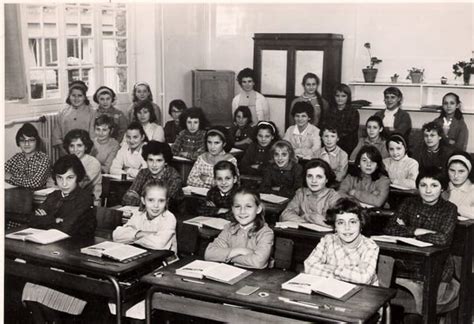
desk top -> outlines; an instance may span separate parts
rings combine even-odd
[[[205,279],[203,285],[182,281],[180,276],[174,274],[175,270],[191,261],[190,259],[184,259],[165,268],[163,277],[157,278],[150,274],[143,277],[142,281],[156,286],[159,290],[201,300],[214,301],[247,307],[258,311],[314,321],[320,319],[333,319],[348,322],[354,322],[365,321],[375,314],[377,310],[395,295],[395,290],[378,287],[362,285],[362,289],[345,302],[318,295],[309,295],[282,290],[280,285],[297,274],[277,269],[253,270],[252,274],[234,285],[229,285]],[[286,303],[278,299],[279,296],[285,297],[295,300],[310,302],[318,304],[327,304],[345,308],[345,312],[326,309],[315,309]],[[236,291],[246,285],[261,287],[258,291],[248,296],[237,295]],[[258,292],[269,292],[269,297],[259,297]]]
[[[33,262],[37,264],[45,264],[50,267],[54,267],[70,271],[77,271],[85,274],[100,275],[112,275],[118,277],[124,276],[140,268],[145,267],[152,266],[162,261],[167,257],[171,256],[174,252],[167,250],[158,250],[154,251],[150,250],[150,254],[128,263],[123,263],[82,254],[80,251],[81,248],[105,241],[105,239],[96,236],[95,238],[75,240],[70,238],[55,243],[44,245],[16,240],[10,239],[5,239],[5,256],[11,258],[19,258],[29,262]],[[87,261],[88,259],[96,261],[97,263]],[[20,230],[16,227],[13,231]]]

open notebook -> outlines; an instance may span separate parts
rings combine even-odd
[[[233,266],[227,264],[208,261],[196,260],[176,270],[177,275],[201,279],[206,278],[220,282],[232,285],[251,274],[253,272]]]
[[[206,197],[209,190],[208,188],[196,187],[191,186],[187,186],[182,188],[183,192],[185,195],[189,195],[193,194]]]
[[[100,257],[106,257],[118,261],[126,263],[141,257],[150,254],[147,250],[126,244],[114,242],[106,241],[87,247],[80,249],[81,253],[93,256]]]
[[[32,228],[28,228],[23,230],[6,235],[6,238],[25,241],[29,241],[41,244],[48,244],[56,242],[65,239],[69,237],[69,235],[63,232],[56,229],[45,230]]]
[[[345,301],[361,289],[359,286],[349,283],[332,278],[328,278],[301,273],[290,280],[282,284],[282,289],[288,290],[301,293],[310,294],[313,292],[329,297]]]
[[[418,240],[414,238],[396,236],[386,235],[375,235],[370,238],[376,241],[392,243],[403,243],[419,247],[426,247],[431,246],[434,244]]]
[[[183,221],[183,223],[193,225],[200,227],[207,226],[215,229],[222,230],[226,224],[231,223],[228,220],[216,217],[199,216],[185,221]]]
[[[279,196],[274,194],[269,194],[261,193],[260,196],[263,201],[277,204],[281,204],[286,203],[289,199],[286,197]]]
[[[332,232],[333,230],[332,228],[310,223],[300,223],[289,221],[286,221],[282,222],[276,222],[275,227],[276,228],[284,228],[282,229],[288,228],[292,228],[297,229],[301,227],[301,228],[305,228],[311,230],[321,232]]]

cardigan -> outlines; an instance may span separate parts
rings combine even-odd
[[[258,92],[253,90],[248,94],[242,92],[238,94],[233,98],[232,103],[232,115],[234,115],[236,109],[240,106],[248,106],[251,112],[253,125],[255,125],[258,121],[263,120],[270,120],[270,114],[268,102],[264,96]]]
[[[208,159],[210,154],[207,152],[200,155],[194,164],[191,170],[187,179],[187,185],[196,187],[211,188],[214,184],[214,165],[219,161],[225,160],[233,163],[236,167],[238,173],[237,161],[235,157],[231,154],[223,151],[221,155],[217,157],[215,163],[210,163]]]
[[[75,129],[82,129],[88,131],[91,138],[95,138],[95,126],[94,126],[96,115],[96,111],[87,105],[82,105],[81,107],[75,108],[71,106],[64,107],[59,111],[55,120],[54,127],[52,131],[51,139],[53,147],[58,145],[62,146],[64,137],[70,130]]]
[[[170,144],[175,142],[177,136],[182,130],[178,123],[177,123],[173,120],[166,122],[164,129],[164,132],[166,143]]]
[[[147,136],[149,141],[154,140],[160,142],[165,142],[165,139],[163,127],[154,122],[152,123],[148,123],[144,126],[142,125],[145,132]]]
[[[359,122],[360,118],[359,113],[357,109],[353,107],[347,107],[341,110],[336,107],[330,107],[327,112],[323,118],[323,125],[332,126],[337,128],[339,138],[338,145],[342,149],[350,156],[351,153],[357,143],[358,139]]]
[[[127,129],[128,125],[128,121],[124,113],[120,110],[112,106],[109,108],[105,109],[99,106],[96,111],[96,116],[106,115],[113,119],[116,127],[111,135],[114,138],[119,142],[121,142]]]
[[[311,159],[315,153],[321,146],[321,139],[319,133],[320,129],[312,124],[308,123],[306,128],[301,132],[299,131],[298,126],[294,125],[289,127],[284,135],[284,139],[288,141],[292,144],[294,150],[297,157],[307,160]]]
[[[46,216],[31,216],[29,226],[42,229],[57,229],[69,235],[74,238],[93,237],[96,226],[96,219],[92,208],[93,202],[92,195],[78,186],[67,196],[63,197],[61,190],[56,190],[47,196],[45,201],[37,208],[46,211]]]
[[[390,130],[396,132],[397,132],[402,134],[406,141],[407,140],[411,131],[412,125],[411,117],[410,117],[409,113],[405,111],[398,107],[398,111],[394,114],[394,128]],[[382,110],[378,110],[374,115],[379,117],[383,120],[385,116],[385,113],[386,109]]]
[[[317,158],[321,159],[325,161],[330,165],[336,176],[336,180],[340,183],[347,173],[348,167],[348,157],[347,153],[338,146],[334,150],[330,152],[327,151],[325,147],[320,148],[314,153],[313,158]]]
[[[384,166],[389,176],[391,183],[402,186],[409,189],[416,189],[416,179],[418,175],[419,171],[419,166],[418,162],[414,159],[409,157],[405,154],[403,158],[397,161],[389,157],[383,159]]]
[[[47,179],[51,172],[51,164],[48,156],[42,152],[36,150],[28,159],[24,152],[17,153],[6,162],[4,167],[6,172],[10,173],[11,177],[6,182],[16,186],[32,189],[39,189],[45,186]]]
[[[378,280],[376,272],[377,262],[379,251],[378,245],[371,239],[360,234],[356,246],[350,247],[341,240],[338,234],[326,234],[320,241],[310,255],[304,262],[304,272],[309,274],[337,279],[360,284],[378,285]]]
[[[90,154],[94,157],[100,162],[101,166],[102,173],[110,173],[110,170],[112,163],[120,148],[120,144],[113,138],[109,137],[106,142],[100,143],[96,137],[93,141],[94,145],[92,149]]]
[[[415,159],[418,161],[420,170],[424,168],[431,167],[435,167],[441,170],[446,170],[446,165],[449,158],[454,151],[454,147],[441,141],[439,145],[438,151],[434,152],[429,151],[425,143],[418,150],[414,152],[413,157]]]
[[[147,218],[147,212],[143,211],[133,215],[124,226],[119,226],[113,231],[112,236],[114,241],[129,244],[137,244],[149,249],[158,250],[164,249],[167,250],[171,250],[177,254],[176,226],[177,222],[175,216],[170,211],[166,210],[161,214],[151,220]],[[137,240],[136,236],[139,231],[143,231],[148,233],[143,237]]]
[[[308,187],[304,187],[297,190],[295,196],[289,203],[283,212],[282,212],[280,217],[281,221],[291,221],[299,223],[303,223],[307,222],[316,224],[327,227],[331,227],[325,222],[326,218],[326,213],[327,209],[331,208],[341,196],[333,188],[324,188],[317,192],[312,192]]]
[[[138,173],[132,184],[122,198],[122,205],[129,206],[141,206],[141,197],[143,188],[148,181],[156,180],[160,180],[166,184],[168,190],[167,194],[170,200],[181,201],[184,196],[182,190],[182,180],[178,172],[173,167],[166,165],[163,170],[154,176],[148,168],[141,169]]]
[[[220,217],[224,218],[230,221],[234,220],[233,219],[232,211],[231,209],[233,201],[233,197],[238,188],[239,187],[235,183],[231,190],[223,194],[217,186],[213,186],[207,193],[206,197],[206,201],[204,202],[198,207],[197,212],[198,215]],[[220,208],[224,209],[228,209],[228,211],[224,213],[218,213]]]
[[[206,146],[205,141],[206,131],[201,129],[192,134],[186,129],[180,132],[171,148],[173,155],[181,156],[192,160],[196,160],[199,155],[205,152]]]
[[[242,267],[260,269],[266,268],[273,248],[274,234],[265,222],[261,229],[256,232],[251,231],[252,227],[243,228],[237,223],[230,223],[225,225],[218,237],[206,248],[204,256],[205,260],[221,262],[231,262]],[[236,248],[244,248],[252,250],[253,253],[236,256],[232,258],[228,257],[231,251]]]
[[[469,136],[469,132],[466,124],[464,118],[460,119],[452,118],[451,123],[447,132],[447,134],[445,129],[443,136],[448,143],[452,145],[459,150],[466,151]],[[444,122],[443,117],[438,117],[433,121],[436,122],[444,129]]]
[[[263,180],[260,186],[260,192],[265,193],[271,193],[288,198],[292,198],[298,188],[302,187],[304,179],[303,178],[303,167],[299,163],[290,160],[287,166],[280,168],[274,163],[272,163],[267,167],[263,169]]]
[[[270,150],[273,143],[270,144],[265,147],[260,146],[258,143],[252,142],[248,147],[245,153],[240,162],[240,169],[242,174],[253,175],[261,175],[262,171],[270,162],[272,158]],[[252,165],[258,165],[257,169],[252,168]]]
[[[118,175],[125,173],[130,177],[135,178],[140,170],[147,167],[146,161],[142,158],[142,151],[143,143],[138,150],[137,148],[132,152],[129,148],[128,144],[126,143],[121,147],[113,161],[110,169],[110,173]]]
[[[459,187],[456,187],[450,182],[447,190],[442,193],[442,197],[448,200],[457,206],[458,212],[461,216],[469,218],[474,220],[474,185],[468,178],[465,183]]]
[[[380,178],[374,181],[370,175],[362,174],[361,178],[348,174],[341,183],[339,191],[342,195],[349,196],[349,192],[353,189],[356,190],[352,196],[358,200],[359,202],[377,207],[382,207],[389,195],[390,183],[390,179],[384,175],[381,175]]]
[[[382,157],[382,159],[390,157],[386,147],[386,141],[383,139],[379,137],[378,141],[373,142],[368,138],[370,137],[363,137],[358,140],[358,141],[357,145],[352,152],[350,156],[349,160],[354,161],[356,160],[357,155],[363,146],[368,145],[376,147],[380,153]]]
[[[316,95],[312,97],[307,97],[302,95],[292,100],[289,118],[289,125],[294,125],[295,123],[291,112],[294,106],[298,102],[309,102],[313,107],[313,118],[310,122],[314,125],[319,127],[323,118],[324,114],[328,111],[329,107],[329,103],[325,99],[321,97],[322,102],[322,106],[321,108],[318,101]]]

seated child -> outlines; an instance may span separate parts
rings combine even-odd
[[[206,132],[205,138],[207,151],[200,155],[194,164],[189,174],[187,181],[187,185],[196,187],[211,188],[214,183],[214,166],[217,162],[225,160],[233,163],[237,168],[237,160],[232,154],[228,153],[233,146],[229,137],[228,130],[223,126],[215,126]],[[236,169],[237,173],[238,175],[238,169]]]
[[[74,155],[67,155],[58,159],[53,166],[52,173],[53,178],[59,189],[51,193],[35,212],[30,221],[30,227],[45,229],[57,229],[69,235],[74,239],[83,238],[93,238],[96,226],[96,219],[92,209],[93,199],[89,192],[82,189],[79,184],[87,174],[79,158]],[[95,303],[91,303],[45,286],[34,283],[27,283],[23,289],[22,300],[32,313],[36,323],[45,323],[53,322],[57,323],[66,316],[90,313],[95,313]]]
[[[149,249],[159,250],[164,249],[171,250],[177,253],[176,226],[176,217],[167,209],[168,199],[168,190],[166,184],[160,181],[152,180],[144,185],[141,198],[141,201],[146,210],[132,216],[128,222],[123,226],[118,227],[112,232],[113,240],[117,242],[137,244]]]
[[[86,176],[79,184],[81,188],[85,189],[94,195],[94,206],[101,206],[102,181],[101,168],[100,162],[95,158],[88,154],[92,151],[93,143],[87,131],[80,129],[75,129],[68,132],[65,137],[63,145],[65,150],[70,154],[76,155],[80,160],[83,165],[86,172]]]
[[[154,140],[160,142],[164,142],[165,140],[163,127],[157,123],[157,116],[155,115],[154,108],[151,102],[145,100],[141,102],[136,104],[133,112],[134,120],[140,122],[149,140]]]
[[[457,209],[454,204],[441,198],[442,191],[446,189],[448,182],[442,171],[434,167],[421,169],[416,181],[419,192],[419,196],[405,199],[399,206],[395,214],[385,228],[385,233],[390,235],[410,237],[439,246],[447,246],[451,244],[457,220]],[[448,256],[443,266],[437,301],[438,307],[448,304],[457,296],[459,289],[459,284],[453,277],[454,266],[452,257]],[[421,314],[423,299],[423,281],[426,279],[421,277],[416,270],[422,266],[414,261],[404,260],[403,265],[404,271],[413,271],[415,279],[396,278],[396,283],[408,289],[414,296],[416,308],[414,312]]]
[[[109,173],[117,175],[125,174],[131,178],[135,178],[140,170],[140,169],[148,167],[142,156],[142,147],[148,140],[141,124],[137,122],[132,122],[128,127],[125,136],[126,143],[123,144],[113,161]]]
[[[5,163],[5,180],[8,184],[35,190],[44,187],[48,178],[50,173],[51,163],[48,156],[44,153],[40,151],[42,146],[42,141],[36,128],[31,123],[25,123],[17,132],[15,137],[17,146],[21,148],[21,152],[17,153]]]
[[[260,175],[271,159],[271,155],[270,150],[274,142],[279,139],[277,129],[274,123],[270,121],[260,121],[255,128],[255,141],[250,144],[240,162],[240,166],[242,174],[253,175]]]
[[[273,248],[274,238],[274,233],[265,222],[264,217],[264,208],[258,193],[248,188],[242,187],[235,192],[233,199],[232,209],[233,221],[225,226],[217,238],[206,248],[204,256],[205,260],[221,262],[231,262],[236,265],[249,268],[262,269],[268,266],[271,253]]]
[[[348,198],[342,198],[337,201],[335,205],[327,211],[327,223],[331,225],[335,230],[335,234],[328,234],[322,238],[310,255],[304,262],[304,272],[310,274],[325,277],[333,278],[359,284],[379,285],[376,271],[379,248],[377,244],[371,239],[364,236],[361,233],[367,221],[364,208],[363,210],[356,201]]]
[[[286,132],[284,138],[292,144],[297,158],[307,160],[311,159],[316,151],[321,147],[321,140],[318,127],[310,123],[314,117],[314,107],[308,102],[296,102],[291,112],[296,125],[294,125],[289,127]]]
[[[444,95],[442,102],[442,110],[439,117],[434,120],[436,122],[443,128],[444,133],[444,137],[450,145],[453,145],[457,149],[466,151],[469,136],[469,132],[461,110],[461,102],[459,96],[456,94],[451,92]]]
[[[300,188],[303,184],[303,167],[298,162],[291,144],[285,140],[280,140],[274,143],[270,151],[272,157],[269,166],[263,169],[263,180],[260,187],[260,192],[265,193],[270,193],[292,199],[295,194],[296,190]]]
[[[172,159],[172,155],[171,150],[168,144],[155,141],[151,141],[143,146],[141,154],[147,165],[147,168],[141,168],[132,184],[123,197],[122,201],[122,205],[133,206],[139,206],[141,201],[141,194],[146,183],[153,181],[159,180],[167,186],[167,195],[170,201],[170,206],[176,207],[183,198],[182,185],[182,180],[179,174],[174,168],[168,165]]]
[[[387,107],[383,110],[379,110],[374,115],[380,117],[383,122],[385,126],[387,131],[392,132],[397,132],[401,134],[407,140],[411,131],[412,125],[410,114],[402,109],[403,95],[399,88],[395,87],[388,87],[383,91],[384,98],[384,102]]]
[[[387,199],[389,194],[390,185],[390,181],[384,167],[380,153],[375,146],[363,146],[356,157],[355,164],[357,167],[345,177],[340,186],[339,193],[344,196],[351,196],[355,198],[361,203],[376,207],[382,207]]]
[[[112,133],[112,137],[116,139],[120,143],[122,140],[127,128],[128,122],[127,118],[122,111],[114,107],[114,104],[116,100],[116,95],[114,91],[110,88],[105,86],[100,86],[96,91],[93,97],[93,99],[98,105],[96,112],[96,116],[106,115],[113,118],[116,128],[114,128],[114,133]]]
[[[208,191],[205,204],[200,206],[198,210],[198,215],[221,217],[232,221],[232,211],[231,213],[232,199],[234,194],[238,189],[238,175],[236,166],[229,161],[218,161],[214,166],[214,173],[215,185]]]
[[[391,183],[397,185],[410,189],[416,189],[416,185],[415,183],[419,170],[419,166],[417,161],[407,155],[407,144],[403,136],[397,133],[393,133],[388,139],[386,143],[390,157],[384,158],[383,161],[385,168],[388,173]]]
[[[200,108],[188,108],[180,116],[180,126],[183,130],[178,135],[172,147],[173,156],[178,156],[193,160],[196,160],[198,156],[205,151],[205,137],[206,133],[205,128],[207,125],[207,120],[203,112]]]
[[[368,145],[373,145],[378,149],[384,159],[389,156],[386,146],[386,133],[382,120],[379,116],[375,116],[375,115],[368,118],[366,124],[366,129],[367,137],[360,138],[357,145],[352,152],[350,158],[351,161],[354,161],[358,153],[363,146]]]
[[[432,167],[436,167],[441,170],[445,170],[447,161],[449,157],[454,151],[454,147],[448,144],[443,137],[443,129],[437,122],[430,122],[423,125],[422,128],[423,137],[424,141],[422,147],[415,151],[414,158],[418,161],[420,170],[424,168]]]
[[[449,185],[446,191],[443,192],[443,197],[456,205],[458,209],[458,213],[462,216],[467,218],[474,219],[474,184],[473,186],[474,176],[472,159],[469,153],[457,151],[449,158],[447,166],[448,167]]]
[[[132,103],[128,109],[127,117],[129,121],[133,120],[134,109],[136,105],[144,101],[149,101],[152,105],[154,110],[154,114],[157,118],[156,122],[158,125],[162,125],[162,120],[161,122],[162,116],[161,111],[159,106],[153,102],[153,97],[150,86],[147,82],[139,81],[133,86],[132,95]]]
[[[110,173],[111,164],[117,153],[120,148],[120,145],[117,140],[111,137],[111,133],[114,131],[115,125],[113,119],[106,115],[102,115],[97,117],[95,121],[95,137],[93,140],[94,145],[91,154],[94,157],[101,163],[101,169],[102,173]]]
[[[245,106],[239,106],[234,113],[234,125],[230,129],[230,135],[234,142],[234,147],[244,150],[246,150],[253,141],[252,140],[253,129],[252,124],[252,115],[249,107]]]
[[[165,124],[164,129],[165,138],[166,142],[170,144],[174,143],[178,134],[183,130],[180,126],[180,121],[179,123],[180,116],[185,109],[186,111],[187,107],[183,100],[176,99],[171,101],[169,105],[169,111],[168,109],[169,114],[174,120],[169,121]]]
[[[326,211],[334,205],[340,196],[335,190],[331,188],[335,182],[335,175],[328,163],[320,159],[314,159],[307,162],[304,169],[305,180],[304,187],[297,190],[295,195],[280,216],[280,221],[293,221],[299,223],[313,223],[323,226],[330,227],[326,222]]]
[[[68,105],[67,107],[61,108],[57,115],[52,132],[51,137],[52,145],[60,151],[61,156],[67,154],[63,147],[63,140],[65,135],[72,129],[83,129],[89,132],[90,136],[93,137],[94,133],[94,123],[96,116],[96,111],[90,106],[90,102],[87,96],[88,87],[83,81],[77,80],[71,83],[66,101]]]
[[[346,152],[340,148],[337,144],[339,140],[338,131],[336,127],[328,124],[324,124],[321,129],[321,136],[323,143],[323,147],[317,150],[314,155],[314,158],[318,158],[324,160],[330,165],[336,176],[336,181],[341,182],[347,173],[348,167],[348,156]]]

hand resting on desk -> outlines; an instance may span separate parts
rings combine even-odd
[[[415,236],[419,236],[427,234],[434,234],[437,232],[435,231],[422,228],[417,228],[416,230],[415,228],[414,234]]]

